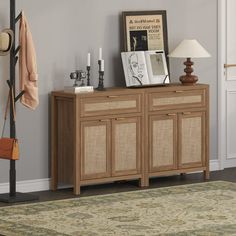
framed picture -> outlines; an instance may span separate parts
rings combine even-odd
[[[143,51],[139,51],[135,52],[122,52],[121,54],[124,72],[125,76],[126,84],[127,87],[136,86],[141,86],[149,84],[149,80],[146,63],[145,55]]]
[[[121,54],[126,83],[126,87],[138,87],[152,85],[162,85],[170,83],[167,66],[165,55],[163,50],[156,50],[154,51],[140,51],[122,52]]]
[[[157,51],[145,51],[145,56],[146,60],[147,68],[150,84],[169,84],[170,82],[167,65],[166,59],[164,51],[160,50],[155,50]]]
[[[162,10],[160,11],[132,11],[122,13],[123,20],[124,38],[124,51],[142,51],[159,50],[163,50],[168,55],[168,44],[167,23],[166,10]]]

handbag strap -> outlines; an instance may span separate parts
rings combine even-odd
[[[11,87],[8,94],[8,96],[5,108],[4,121],[2,131],[2,136],[0,137],[3,137],[5,129],[5,126],[7,118],[8,109],[10,105],[10,98],[11,100],[13,112],[13,119],[15,123],[16,118],[15,120],[16,116],[15,108],[14,95],[13,90]]]
[[[11,93],[11,97],[10,95],[12,105],[13,113],[13,121],[16,122],[16,113],[15,106],[15,102],[13,90],[12,88],[10,89]],[[9,105],[8,106],[9,108]]]

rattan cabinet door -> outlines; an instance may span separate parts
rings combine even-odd
[[[179,126],[178,124],[179,130],[178,134],[179,154],[179,168],[185,168],[200,167],[204,165],[205,155],[205,142],[206,138],[205,133],[206,135],[205,126],[205,112],[184,112],[179,115]]]
[[[177,113],[172,113],[174,114],[158,115],[149,116],[149,171],[152,172],[162,171],[173,170],[177,169],[177,157],[176,153],[177,147]]]
[[[136,174],[140,173],[140,167],[141,145],[141,138],[140,134],[141,126],[140,117],[133,117],[129,118],[118,118],[112,120],[112,176],[118,176]]]
[[[99,121],[91,121],[81,122],[81,179],[84,180],[95,179],[99,178],[108,177],[111,175],[110,150],[110,136],[111,120],[101,120]]]

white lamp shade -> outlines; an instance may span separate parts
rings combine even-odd
[[[197,40],[193,39],[194,40],[184,40],[168,55],[169,57],[182,58],[198,58],[211,57],[211,56],[200,44]]]

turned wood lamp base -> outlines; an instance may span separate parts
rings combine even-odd
[[[181,75],[179,79],[183,85],[195,85],[198,80],[198,77],[194,75],[189,76],[185,75],[182,76]]]
[[[194,70],[193,71],[192,65],[194,64],[189,57],[188,59],[187,57],[187,61],[184,62],[184,65],[186,65],[186,68],[184,70],[186,73],[186,75],[180,76],[179,80],[180,80],[183,85],[195,85],[198,80],[198,77],[194,75],[190,75],[192,74]]]

